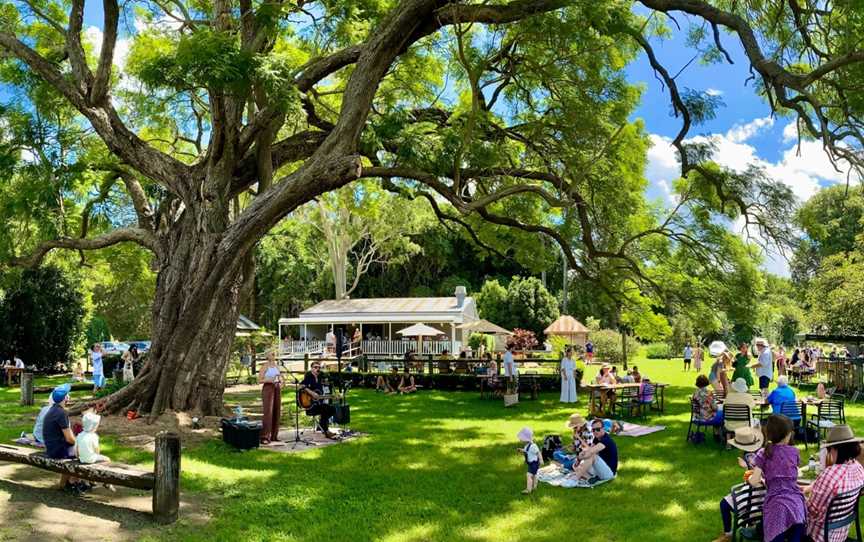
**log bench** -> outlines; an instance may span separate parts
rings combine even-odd
[[[95,482],[112,484],[142,490],[153,491],[152,512],[156,521],[163,524],[171,523],[177,520],[179,505],[180,442],[178,434],[161,432],[156,436],[155,469],[151,472],[136,467],[114,462],[108,463],[82,464],[76,459],[61,460],[48,458],[42,450],[20,446],[0,444],[0,461],[4,461],[23,464],[62,474],[67,474],[73,477]]]

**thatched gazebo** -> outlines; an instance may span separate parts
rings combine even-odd
[[[554,336],[564,337],[570,345],[580,345],[583,349],[588,339],[589,329],[580,322],[571,316],[567,315],[562,315],[545,329],[544,332],[547,337]]]

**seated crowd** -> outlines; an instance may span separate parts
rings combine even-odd
[[[800,451],[793,445],[794,421],[781,414],[773,414],[767,418],[762,431],[755,427],[741,427],[735,430],[734,437],[728,441],[729,445],[744,452],[738,463],[745,469],[745,482],[755,488],[764,487],[766,492],[762,512],[762,540],[773,542],[811,540],[815,542],[846,541],[850,525],[840,526],[830,532],[827,541],[825,537],[825,518],[832,500],[838,495],[864,488],[864,468],[858,459],[862,452],[861,443],[864,439],[856,437],[848,425],[836,425],[828,430],[820,455],[819,474],[812,483],[799,482]],[[733,539],[734,502],[730,494],[719,502],[724,533],[714,542],[727,542]]]

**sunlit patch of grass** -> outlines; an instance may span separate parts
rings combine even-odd
[[[205,527],[181,521],[150,536],[149,541],[368,541],[468,541],[485,542],[591,540],[641,542],[711,540],[721,532],[717,502],[742,478],[736,455],[711,442],[696,447],[684,441],[690,412],[688,398],[694,389],[695,372],[683,373],[680,361],[637,360],[641,372],[655,381],[668,383],[665,414],[652,413],[644,423],[666,426],[666,430],[640,438],[617,437],[621,460],[618,479],[591,490],[557,488],[542,484],[535,495],[523,496],[525,465],[516,451],[516,434],[522,426],[532,426],[539,442],[546,434],[558,434],[570,441],[564,423],[572,412],[586,413],[586,394],[577,405],[560,404],[556,393],[544,393],[538,401],[522,400],[517,406],[505,409],[500,401],[480,400],[478,393],[426,390],[412,396],[389,396],[362,389],[351,391],[352,428],[369,434],[363,438],[298,454],[285,454],[260,450],[238,454],[217,440],[183,450],[181,491],[206,503],[212,519]],[[34,418],[39,406],[20,407],[18,390],[0,389],[0,438],[7,440],[33,425],[11,421]],[[152,454],[125,447],[109,435],[102,436],[108,455],[143,465],[152,465]],[[864,404],[847,405],[848,420],[858,434],[864,432]],[[227,403],[260,401],[259,393],[230,394]],[[590,367],[586,379],[593,376],[597,368]],[[282,401],[291,405],[290,393]]]

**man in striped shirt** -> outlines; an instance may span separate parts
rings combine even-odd
[[[809,487],[803,488],[807,501],[807,533],[814,542],[846,542],[849,526],[837,529],[828,533],[828,541],[824,535],[824,528],[826,513],[832,499],[837,495],[864,487],[864,467],[856,460],[861,451],[861,443],[864,439],[855,437],[848,425],[837,425],[828,431],[823,448],[827,448],[826,468]]]

